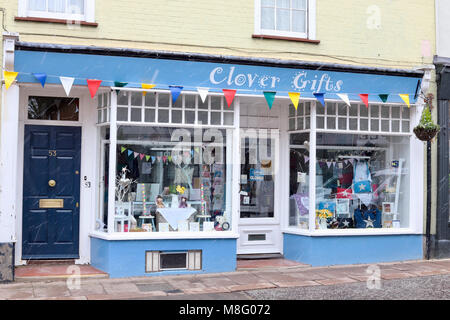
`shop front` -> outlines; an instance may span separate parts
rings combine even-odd
[[[17,113],[17,121],[11,125],[19,134],[8,140],[9,149],[16,157],[16,205],[16,266],[30,259],[76,259],[77,264],[89,263],[114,277],[234,271],[238,254],[279,253],[286,258],[314,265],[379,262],[422,258],[423,178],[423,146],[411,133],[422,107],[416,100],[423,74],[419,72],[308,64],[282,65],[280,61],[232,60],[223,57],[115,50],[23,43],[17,42],[14,54],[17,79],[6,92],[9,113]]]

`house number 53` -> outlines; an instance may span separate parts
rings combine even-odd
[[[49,150],[48,153],[49,151],[49,156],[51,157],[53,157],[51,156],[56,157],[56,150]]]

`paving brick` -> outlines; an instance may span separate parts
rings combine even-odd
[[[386,280],[399,279],[414,277],[416,277],[416,275],[410,273],[402,272],[381,272],[381,278]]]
[[[33,298],[34,296],[32,287],[28,287],[30,288],[22,288],[4,289],[0,289],[0,300],[11,299],[26,299]]]
[[[232,292],[226,287],[210,287],[206,288],[201,288],[183,289],[184,293],[189,294],[198,294],[215,293],[219,293]]]
[[[110,283],[112,284],[106,283],[102,284],[106,292],[106,293],[110,294],[123,293],[135,293],[139,292],[139,290],[137,286],[133,283]]]
[[[323,285],[333,285],[345,283],[350,283],[357,282],[357,280],[349,278],[335,278],[331,279],[327,279],[317,280],[315,281]]]
[[[263,289],[276,288],[277,286],[271,283],[253,283],[255,284],[251,284],[235,285],[227,287],[231,292],[236,291],[243,291],[252,290]]]
[[[305,280],[306,281],[301,281],[283,282],[273,282],[275,285],[281,288],[294,287],[314,286],[322,285],[321,284],[315,281]]]
[[[41,297],[45,298],[56,297],[66,297],[71,296],[70,292],[66,284],[67,283],[63,283],[59,282],[58,283],[48,284],[44,286],[40,285],[33,285],[34,297],[38,298]]]

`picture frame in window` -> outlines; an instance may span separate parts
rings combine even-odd
[[[382,213],[385,214],[393,214],[394,207],[394,203],[390,202],[382,202]]]
[[[350,212],[350,199],[336,199],[336,213],[339,215],[349,214]]]

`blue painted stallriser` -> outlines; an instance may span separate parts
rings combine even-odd
[[[389,262],[409,260],[417,260],[423,258],[422,235],[404,235],[352,236],[314,237],[290,234],[284,234],[284,258],[308,264],[315,266],[324,266],[350,264],[360,264]]]
[[[112,241],[95,238],[91,238],[91,265],[96,268],[108,273],[111,278],[115,278],[139,276],[150,276],[182,274],[212,273],[219,272],[231,272],[236,270],[236,239],[211,239],[167,240],[138,240]],[[197,271],[181,270],[175,270],[159,272],[145,273],[145,251],[185,251],[189,250],[202,250],[202,270]]]

